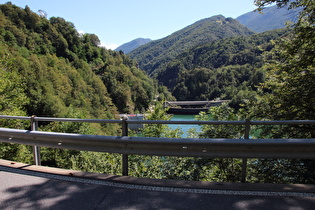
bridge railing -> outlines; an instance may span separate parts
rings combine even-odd
[[[17,143],[19,144],[32,145],[34,149],[34,163],[40,166],[40,146],[63,149],[117,153],[122,154],[122,175],[128,175],[128,155],[134,154],[141,155],[173,156],[184,157],[201,157],[224,158],[243,158],[243,171],[241,181],[246,182],[246,172],[247,158],[278,158],[301,159],[315,159],[315,139],[250,139],[249,136],[252,125],[306,125],[315,124],[315,120],[274,121],[253,121],[249,120],[241,121],[184,121],[128,120],[124,118],[120,120],[86,119],[63,118],[31,117],[6,116],[0,115],[0,119],[4,119],[27,120],[31,122],[31,130],[24,130],[8,128],[0,128],[0,142]],[[166,138],[144,137],[128,137],[128,124],[186,124],[209,125],[237,125],[244,126],[244,139],[209,139],[187,138]],[[122,128],[121,136],[110,136],[75,134],[38,131],[38,122],[42,121],[72,122],[101,123],[116,123],[121,124]]]

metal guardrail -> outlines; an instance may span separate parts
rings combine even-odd
[[[194,157],[233,158],[243,158],[243,167],[242,182],[245,182],[246,172],[247,158],[270,158],[315,159],[315,139],[249,139],[250,125],[288,125],[315,124],[315,120],[281,121],[252,121],[248,120],[242,121],[158,121],[148,120],[140,121],[123,119],[119,120],[82,119],[64,118],[24,117],[8,116],[0,115],[0,119],[8,119],[31,120],[31,130],[24,130],[5,128],[0,128],[0,141],[5,142],[32,145],[34,146],[34,161],[36,165],[40,165],[40,150],[39,146],[43,146],[55,148],[93,151],[114,153],[118,153],[122,154],[123,165],[122,174],[128,175],[128,154],[148,155],[169,156]],[[185,138],[174,138],[130,137],[128,136],[128,124],[168,124],[229,125],[240,125],[244,126],[244,139],[207,139]],[[38,121],[80,122],[97,123],[117,123],[122,125],[122,136],[108,136],[76,134],[49,132],[38,131]]]
[[[315,159],[315,139],[280,139],[276,140],[272,139],[203,139],[181,138],[174,138],[170,139],[166,138],[140,137],[116,136],[105,136],[49,132],[22,130],[16,129],[0,128],[0,141],[12,143],[50,147],[55,148],[103,152],[129,154],[167,156],[198,157],[241,158],[298,158]]]

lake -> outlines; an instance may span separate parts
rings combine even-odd
[[[169,127],[173,129],[179,128],[185,133],[181,136],[183,137],[187,137],[188,133],[188,130],[192,128],[195,128],[197,132],[201,132],[201,126],[197,125],[193,125],[185,124],[184,125],[178,124],[169,124]],[[197,115],[173,115],[171,119],[171,121],[196,121],[195,116]]]

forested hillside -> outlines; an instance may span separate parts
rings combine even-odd
[[[73,24],[59,17],[54,17],[47,19],[31,11],[30,7],[21,8],[11,4],[11,3],[0,5],[0,80],[2,84],[0,95],[0,114],[8,114],[50,116],[60,117],[68,115],[70,109],[81,117],[106,118],[112,118],[119,112],[128,113],[146,110],[157,93],[157,86],[155,81],[148,77],[144,71],[138,69],[137,64],[127,56],[121,53],[99,47],[100,42],[96,34],[79,34]]]
[[[144,70],[148,73],[152,75],[158,69],[162,66],[166,64],[173,59],[178,55],[186,50],[196,46],[221,39],[227,37],[246,35],[250,35],[254,33],[244,26],[240,24],[237,20],[230,18],[226,18],[222,15],[218,15],[198,21],[197,22],[162,39],[153,41],[147,44],[143,45],[128,54],[140,64],[140,68]]]
[[[271,31],[250,36],[234,37],[230,37],[193,48],[181,54],[157,73],[157,79],[170,89],[174,96],[179,100],[212,100],[217,98],[224,99],[233,99],[237,102],[251,95],[251,91],[255,89],[257,85],[264,81],[264,72],[260,68],[263,64],[263,53],[271,50],[274,46],[272,42],[288,31],[285,29],[278,29],[280,30]]]

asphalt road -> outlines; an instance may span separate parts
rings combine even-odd
[[[0,210],[32,209],[36,210],[45,209],[62,209],[69,210],[92,209],[90,210],[107,209],[117,210],[126,209],[138,209],[142,210],[151,209],[190,209],[194,210],[211,209],[240,209],[244,210],[249,209],[262,210],[271,209],[284,210],[291,209],[297,210],[308,209],[315,209],[315,193],[305,190],[301,191],[287,190],[282,191],[272,190],[238,190],[234,188],[226,189],[214,189],[187,187],[179,187],[144,184],[125,183],[106,180],[59,175],[8,167],[0,165]]]

